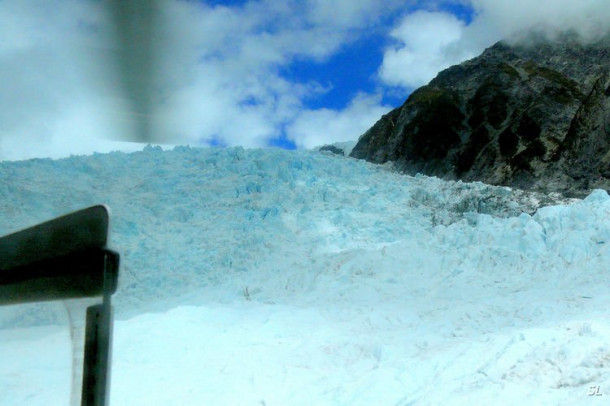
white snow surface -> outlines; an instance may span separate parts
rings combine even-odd
[[[112,210],[111,246],[121,254],[122,266],[115,312],[111,405],[574,405],[607,404],[610,393],[610,196],[599,189],[585,199],[518,214],[525,205],[512,189],[402,175],[362,161],[310,151],[175,148],[172,152],[150,147],[141,152],[100,154],[57,160],[35,160],[0,163],[0,236],[91,204],[106,203]],[[0,307],[0,405],[61,405],[70,402],[70,341],[60,303]]]

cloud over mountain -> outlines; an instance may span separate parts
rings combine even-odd
[[[436,2],[428,11],[418,11],[405,15],[390,35],[396,42],[385,50],[383,63],[379,71],[380,78],[388,85],[399,86],[411,90],[427,83],[441,70],[480,54],[485,48],[502,39],[520,43],[532,42],[533,37],[551,39],[564,32],[573,32],[584,42],[593,41],[610,32],[610,3],[602,0],[545,0],[534,2],[523,0],[470,0],[449,2],[470,5],[473,10],[472,21],[466,22],[460,20],[450,12],[441,10]]]

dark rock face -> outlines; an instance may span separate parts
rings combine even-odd
[[[359,139],[350,156],[378,163],[393,161],[400,170],[410,174],[421,173],[448,179],[478,180],[491,184],[557,192],[580,197],[593,188],[610,189],[610,37],[585,46],[567,37],[555,43],[540,43],[529,47],[497,43],[478,57],[443,71],[427,85],[413,92],[402,106],[385,115]]]
[[[327,151],[334,154],[340,155],[344,155],[344,151],[341,149],[333,145],[325,145],[319,148],[320,151]]]

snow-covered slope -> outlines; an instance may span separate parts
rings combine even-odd
[[[537,209],[534,197],[505,188],[441,181],[435,178],[403,176],[361,161],[309,151],[177,148],[169,152],[150,147],[136,154],[117,153],[56,160],[35,160],[0,164],[0,235],[91,204],[107,203],[113,212],[112,246],[122,254],[123,267],[117,295],[112,405],[260,404],[269,405],[547,404],[585,404],[610,395],[610,321],[607,315],[610,254],[610,197],[598,190],[583,201]],[[40,347],[45,352],[45,340],[16,339],[22,332],[40,330],[54,343],[62,340],[45,328],[30,325],[57,323],[63,317],[52,304],[0,308],[1,336],[12,345],[0,347],[0,357]],[[61,397],[61,387],[42,377],[34,390],[38,398],[8,378],[20,375],[8,367],[0,368],[0,404],[48,404],[47,390]],[[590,387],[603,395],[588,397]]]

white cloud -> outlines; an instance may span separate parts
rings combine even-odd
[[[527,40],[527,34],[533,29],[551,36],[563,31],[572,30],[581,35],[584,40],[592,40],[610,31],[610,3],[606,0],[541,0],[533,2],[526,0],[471,0],[472,4],[479,13],[474,23],[475,28],[479,24],[493,29],[493,36],[501,38],[514,38],[518,40]]]
[[[109,31],[105,29],[108,25],[99,3],[89,1],[69,0],[56,1],[42,0],[7,0],[0,3],[0,69],[3,73],[0,84],[0,159],[22,159],[39,156],[60,157],[75,154],[90,153],[93,146],[100,151],[124,149],[127,145],[103,139],[128,130],[129,126],[113,119],[114,113],[122,108],[120,94],[112,90],[113,77],[107,63],[109,51]]]
[[[289,136],[301,147],[356,138],[390,108],[382,105],[378,96],[360,95],[342,110],[307,110],[304,101],[327,90],[318,83],[301,83],[280,73],[282,68],[302,60],[324,61],[351,42],[357,41],[370,30],[379,30],[382,17],[407,10],[412,2],[397,0],[289,0],[281,2],[273,0],[250,1],[239,7],[208,6],[199,1],[163,0],[163,25],[157,37],[162,49],[157,79],[154,136],[172,143],[201,144],[212,140],[228,145],[263,146],[287,128]],[[57,156],[131,146],[107,140],[131,133],[125,101],[115,87],[118,82],[108,60],[112,51],[109,23],[101,2],[94,0],[5,0],[0,2],[0,68],[3,73],[0,86],[0,159],[40,156]],[[477,13],[469,26],[446,12],[419,11],[403,16],[389,34],[395,44],[387,49],[379,74],[382,84],[412,89],[429,81],[442,69],[477,54],[497,40],[522,33],[533,27],[552,33],[564,28],[573,28],[589,39],[609,27],[610,3],[606,0],[542,0],[536,3],[524,0],[470,0]]]
[[[158,78],[160,99],[156,128],[161,138],[193,143],[215,140],[229,145],[264,146],[267,140],[277,134],[280,124],[299,107],[299,97],[303,90],[299,85],[288,83],[278,75],[276,67],[289,60],[288,44],[293,40],[289,35],[272,35],[267,31],[270,20],[287,11],[282,9],[269,10],[266,14],[260,3],[248,4],[243,9],[213,8],[198,4],[182,2],[168,3],[164,13],[165,29],[161,36],[165,45]]]
[[[587,41],[594,40],[610,32],[610,2],[606,0],[542,0],[534,2],[527,0],[466,0],[475,10],[473,21],[468,25],[446,12],[417,11],[404,17],[390,34],[398,43],[385,51],[383,63],[379,70],[379,77],[385,84],[410,89],[426,84],[441,70],[464,60],[480,54],[485,48],[502,39],[524,43],[530,41],[532,32],[552,38],[559,33],[571,30],[579,34],[582,40]]]
[[[152,139],[175,143],[201,144],[213,140],[227,145],[264,146],[294,120],[303,123],[304,100],[326,91],[318,83],[299,83],[280,75],[280,68],[299,60],[323,61],[379,23],[379,18],[406,4],[400,0],[292,0],[281,2],[273,0],[250,1],[239,7],[209,6],[200,1],[161,0],[163,23],[155,39],[164,51],[160,54],[155,92],[156,102]],[[113,51],[108,17],[104,12],[104,2],[93,0],[5,0],[0,3],[0,68],[6,73],[0,82],[0,159],[14,159],[38,156],[58,156],[123,147],[129,145],[108,141],[107,137],[118,139],[131,132],[128,105],[118,90],[116,73],[108,62]],[[369,106],[377,113],[380,105]],[[306,141],[296,139],[297,144],[306,145]],[[361,103],[358,99],[347,110]]]
[[[398,5],[407,6],[410,1],[398,0],[387,0],[383,1],[375,0],[308,0],[307,20],[317,25],[329,27],[338,27],[349,29],[370,25],[385,13],[390,12]]]
[[[287,131],[290,139],[294,140],[298,147],[311,148],[322,145],[337,142],[355,140],[376,122],[381,116],[389,111],[390,107],[381,105],[381,95],[374,95],[358,94],[345,109],[340,111],[329,109],[324,109],[303,111],[289,127]]]
[[[422,86],[434,78],[439,71],[463,60],[472,55],[466,50],[456,47],[462,39],[464,32],[465,24],[453,15],[441,12],[419,11],[406,16],[390,34],[399,44],[385,50],[383,64],[379,73],[382,80],[389,85],[400,86],[411,88]]]
[[[319,84],[291,82],[279,73],[279,68],[297,60],[309,60],[323,61],[347,43],[356,39],[385,12],[402,3],[395,0],[386,1],[382,9],[376,0],[346,1],[311,0],[279,2],[271,0],[263,0],[258,2],[250,2],[240,8],[210,7],[184,2],[171,2],[165,12],[167,29],[161,37],[167,41],[167,50],[164,54],[162,73],[159,82],[165,93],[159,115],[161,119],[155,127],[163,134],[169,134],[170,139],[180,139],[184,142],[219,141],[225,144],[255,147],[264,146],[295,119],[302,120],[303,100],[325,90]],[[310,145],[297,137],[297,145]]]

